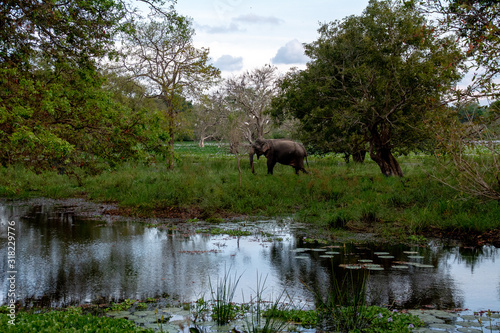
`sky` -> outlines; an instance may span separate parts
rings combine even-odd
[[[175,9],[180,14],[192,18],[195,31],[194,44],[197,48],[209,48],[213,64],[221,70],[223,77],[240,74],[245,71],[262,67],[267,64],[274,65],[284,72],[292,67],[303,68],[308,59],[303,52],[303,43],[310,43],[318,39],[318,30],[320,24],[342,19],[351,15],[361,15],[370,0],[290,0],[286,1],[270,0],[178,0]]]

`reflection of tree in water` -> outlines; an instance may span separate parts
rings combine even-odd
[[[357,270],[351,271],[338,265],[345,264],[357,264],[358,260],[368,258],[380,263],[384,267],[384,271],[371,271],[368,278],[367,289],[367,299],[369,304],[382,305],[392,305],[399,308],[420,308],[428,305],[440,308],[458,308],[462,302],[456,292],[453,279],[447,272],[446,268],[438,265],[442,253],[433,249],[424,255],[435,268],[420,268],[409,265],[407,270],[400,270],[390,269],[392,260],[381,260],[374,254],[376,247],[357,247],[352,244],[345,244],[343,248],[337,249],[340,253],[331,259],[319,257],[323,253],[308,251],[306,255],[312,259],[296,259],[297,253],[288,250],[275,253],[272,257],[272,263],[281,276],[289,284],[296,285],[295,281],[303,281],[309,289],[320,295],[325,299],[331,288],[336,284],[341,285],[345,278],[350,279],[349,272],[355,272],[352,276],[354,285],[357,286],[361,285],[365,270]],[[389,252],[397,259],[406,258],[405,248],[401,246],[387,247],[383,250]],[[298,241],[297,247],[306,247],[310,246]]]
[[[180,298],[184,295],[191,296],[193,287],[207,282],[206,268],[218,269],[218,265],[213,263],[214,256],[184,257],[178,254],[184,250],[203,250],[208,247],[207,240],[198,235],[192,238],[176,235],[166,230],[148,229],[142,224],[131,222],[121,222],[101,228],[103,221],[80,220],[63,208],[59,209],[44,206],[26,207],[9,206],[1,212],[7,218],[23,222],[17,224],[17,286],[20,293],[20,302],[27,305],[60,306],[73,305],[96,301],[115,302],[128,298],[141,298],[174,295]]]

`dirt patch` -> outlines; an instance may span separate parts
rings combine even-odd
[[[456,230],[451,230],[431,229],[424,232],[425,236],[430,238],[449,239],[458,240],[467,246],[481,246],[489,244],[500,248],[500,229],[496,229],[492,230],[482,233],[472,231]]]

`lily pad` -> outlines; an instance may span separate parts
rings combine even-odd
[[[405,265],[394,265],[390,268],[397,269],[408,269],[409,267]]]
[[[378,256],[383,255],[390,255],[390,253],[388,252],[374,252],[374,254]]]
[[[314,248],[316,249],[311,249],[311,251],[320,252],[328,251],[326,249],[318,248]]]
[[[410,255],[412,256],[408,256],[408,258],[415,259],[423,259],[424,257],[425,256],[415,255]]]
[[[374,261],[370,259],[361,259],[359,260],[358,261],[358,262],[363,263],[370,263]]]
[[[305,252],[311,250],[308,248],[298,248],[291,250],[291,252]]]
[[[341,253],[339,252],[332,251],[329,251],[325,252],[325,254],[330,255],[337,255]]]
[[[106,313],[106,316],[111,317],[124,316],[128,316],[132,314],[128,311],[110,311]]]
[[[395,258],[394,256],[390,255],[383,255],[379,256],[379,258],[384,259],[391,259]]]
[[[433,265],[423,264],[417,263],[413,263],[413,266],[420,268],[434,268],[434,266]]]
[[[135,315],[141,317],[143,317],[151,315],[155,316],[153,315],[155,315],[155,311],[137,311],[133,313]]]
[[[363,267],[359,264],[340,264],[339,267],[342,267],[348,269],[360,269]]]
[[[383,271],[384,269],[383,267],[369,266],[367,266],[366,269],[374,271]]]
[[[307,256],[296,256],[293,258],[298,259],[309,259],[309,257]]]
[[[323,258],[334,258],[334,256],[332,255],[321,255],[318,257]]]

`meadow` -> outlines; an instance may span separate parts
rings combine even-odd
[[[295,175],[291,166],[277,165],[273,176],[268,175],[264,156],[256,162],[256,174],[251,173],[247,155],[240,155],[241,176],[236,156],[227,153],[228,146],[211,143],[202,148],[191,142],[176,144],[176,164],[171,171],[160,161],[153,163],[127,162],[97,175],[80,175],[79,180],[50,170],[39,174],[21,167],[0,168],[0,197],[20,199],[35,197],[61,198],[82,197],[92,201],[116,203],[119,207],[117,214],[145,217],[174,217],[220,221],[227,217],[242,217],[246,218],[265,217],[273,218],[292,217],[295,221],[309,224],[313,230],[322,230],[321,237],[329,239],[342,232],[374,232],[383,240],[423,242],[429,236],[460,238],[475,243],[490,241],[497,242],[500,234],[500,203],[496,201],[485,202],[456,191],[439,182],[439,169],[432,156],[412,154],[398,157],[405,177],[384,177],[375,163],[368,159],[363,164],[347,163],[338,155],[308,156],[308,174]]]

